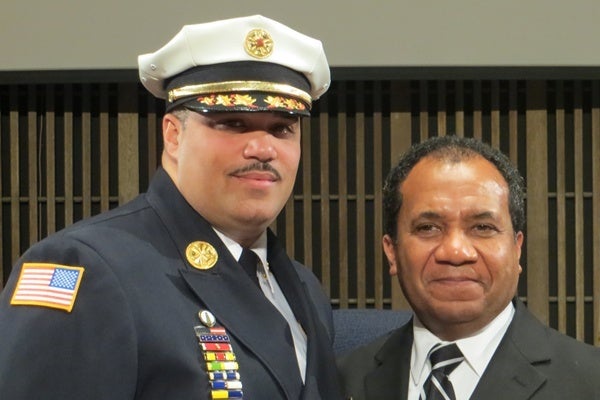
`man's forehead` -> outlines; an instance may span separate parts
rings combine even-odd
[[[460,183],[464,184],[488,182],[486,185],[491,184],[500,188],[508,189],[508,184],[501,173],[494,164],[481,156],[477,156],[460,159],[451,159],[427,156],[418,161],[408,173],[406,177],[399,187],[401,191],[406,186],[419,186],[430,187],[434,190],[438,189],[441,190]]]

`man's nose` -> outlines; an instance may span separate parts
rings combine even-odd
[[[446,263],[457,266],[467,263],[471,263],[477,261],[478,254],[470,239],[466,233],[461,230],[456,229],[445,232],[443,236],[442,241],[435,252],[436,261],[442,263]]]
[[[243,157],[250,159],[256,159],[262,162],[268,162],[276,158],[277,154],[273,141],[273,136],[263,131],[247,132],[243,135],[248,135],[249,139],[244,149]]]

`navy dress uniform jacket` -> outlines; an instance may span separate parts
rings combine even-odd
[[[330,303],[315,276],[305,266],[290,260],[272,232],[268,233],[268,257],[270,266],[295,315],[306,333],[308,342],[306,384],[302,384],[290,330],[285,320],[241,268],[207,222],[195,212],[180,194],[164,170],[159,169],[147,192],[126,205],[74,225],[43,240],[29,249],[18,262],[0,298],[0,399],[109,399],[113,400],[138,399],[210,399],[210,386],[194,326],[201,325],[197,314],[201,310],[209,310],[227,331],[238,363],[245,399],[336,399],[340,397],[332,348],[333,329]],[[24,262],[47,262],[86,268],[71,312],[44,307],[9,305],[21,267]],[[186,260],[185,250],[189,243],[198,240],[210,243],[219,254],[215,266],[206,270],[193,269]]]
[[[516,310],[515,316],[474,391],[470,400],[577,400],[600,399],[600,349],[580,342],[545,326],[534,317],[519,300],[515,300]],[[356,400],[403,400],[407,398],[413,333],[412,320],[391,333],[338,359],[343,389],[347,397]]]

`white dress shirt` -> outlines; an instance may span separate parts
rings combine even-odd
[[[257,269],[257,274],[260,286],[264,294],[277,309],[287,321],[291,331],[294,344],[299,369],[303,382],[305,381],[306,367],[307,337],[300,324],[296,319],[283,293],[270,269],[267,259],[267,235],[266,230],[255,243],[249,248],[259,256],[260,263]],[[243,249],[241,245],[217,230],[213,228],[236,260],[239,260]],[[240,273],[245,273],[243,269],[240,268]]]
[[[512,320],[515,312],[514,306],[511,301],[500,314],[486,326],[472,336],[455,341],[465,358],[448,377],[452,383],[457,400],[467,400],[473,392]],[[415,315],[413,326],[414,339],[411,354],[411,368],[407,400],[418,400],[420,391],[431,371],[431,367],[428,357],[432,348],[441,343],[446,344],[450,343],[440,339],[424,327]]]

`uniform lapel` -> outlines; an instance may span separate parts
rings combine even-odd
[[[295,353],[290,345],[292,341],[287,322],[244,272],[207,221],[198,214],[185,200],[177,190],[164,170],[159,169],[148,191],[148,201],[156,211],[164,223],[179,253],[182,277],[199,301],[199,306],[212,312],[220,325],[224,326],[229,334],[242,344],[260,360],[280,384],[288,397],[299,398],[300,377],[299,373],[289,373],[298,370]],[[218,254],[217,262],[212,268],[204,270],[195,269],[186,261],[185,250],[192,241],[204,241],[213,246]]]
[[[523,400],[528,399],[543,385],[547,378],[535,368],[534,364],[549,362],[551,357],[551,352],[546,339],[547,335],[542,326],[534,318],[520,301],[516,299],[516,312],[511,324],[479,382],[471,398],[475,400],[492,400],[499,399]]]
[[[338,396],[339,390],[337,383],[337,374],[335,368],[335,359],[327,331],[319,319],[317,311],[311,301],[304,282],[300,278],[294,266],[276,237],[269,230],[268,245],[269,265],[296,318],[300,323],[307,336],[307,357],[306,378],[302,398],[307,400],[332,399]]]
[[[201,271],[181,271],[182,275],[190,287],[206,308],[214,314],[219,324],[223,326],[231,336],[241,343],[261,361],[281,385],[286,393],[290,396],[298,396],[300,374],[289,371],[298,371],[295,353],[290,345],[292,341],[287,322],[264,296],[248,276],[241,271],[233,272],[237,265],[232,264],[236,262],[232,260],[218,262],[213,269],[220,269],[211,273],[205,273]],[[243,280],[238,276],[243,274]]]
[[[371,371],[365,378],[365,398],[370,399],[406,399],[408,392],[408,388],[410,372],[410,366],[411,350],[413,339],[412,321],[401,327],[391,335],[375,356],[378,366]]]

